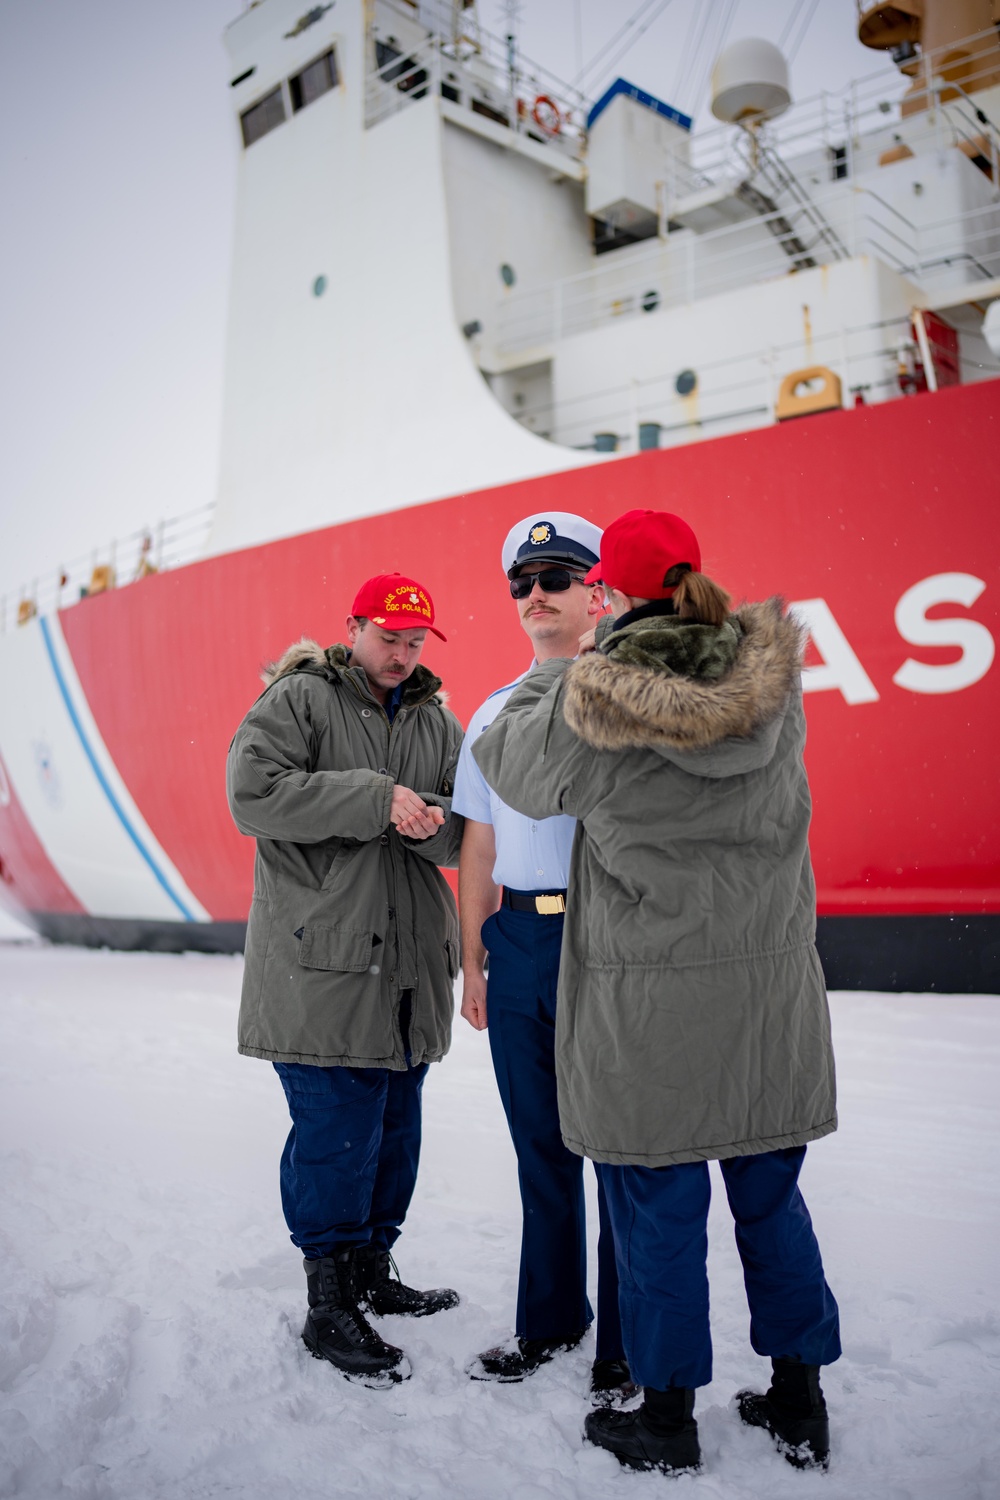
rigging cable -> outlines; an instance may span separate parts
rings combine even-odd
[[[740,0],[726,0],[726,7],[721,14],[721,22],[718,35],[709,49],[706,63],[701,70],[697,89],[694,94],[693,106],[690,112],[692,119],[696,118],[702,107],[706,91],[709,87],[714,66],[723,50]]]
[[[684,81],[688,74],[688,65],[694,39],[698,36],[696,48],[700,48],[700,39],[707,13],[707,8],[703,5],[693,7],[683,49],[674,81],[671,97],[676,98],[680,96]]]
[[[799,32],[797,39],[790,49],[787,60],[790,67],[798,53],[815,16],[820,0],[812,0],[811,8]]]
[[[636,33],[623,46],[607,66],[609,71],[614,72],[622,58],[627,54],[638,40],[664,12],[672,2],[672,0],[660,0],[658,6],[647,18]]]
[[[655,0],[642,0],[637,8],[624,24],[601,48],[597,54],[581,69],[572,81],[573,85],[579,87],[583,79],[594,71],[603,61],[606,55],[639,20],[644,12],[657,2]]]
[[[793,30],[799,15],[807,0],[794,0],[794,4],[777,43],[779,49],[783,50],[787,41]]]

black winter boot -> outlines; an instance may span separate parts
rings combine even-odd
[[[303,1340],[314,1357],[328,1360],[346,1376],[356,1378],[372,1388],[383,1388],[409,1378],[410,1368],[402,1350],[384,1342],[371,1327],[358,1307],[355,1280],[355,1248],[349,1247],[324,1258],[304,1261],[307,1278],[309,1308],[302,1334]]]
[[[826,1405],[819,1383],[819,1366],[802,1364],[798,1359],[774,1358],[772,1382],[766,1394],[745,1390],[738,1393],[736,1398],[741,1419],[745,1424],[767,1429],[788,1462],[794,1467],[827,1469],[829,1460],[829,1425]]]
[[[675,1387],[662,1392],[646,1387],[642,1406],[638,1410],[627,1412],[607,1410],[592,1411],[585,1420],[585,1436],[592,1443],[613,1453],[623,1466],[643,1470],[655,1469],[668,1474],[699,1469],[701,1461],[697,1424],[693,1417],[694,1390]]]
[[[388,1251],[372,1245],[357,1248],[355,1264],[358,1300],[377,1315],[407,1315],[416,1317],[425,1316],[457,1306],[460,1300],[456,1291],[444,1288],[427,1291],[419,1291],[402,1283],[394,1261]]]
[[[567,1351],[577,1346],[584,1336],[586,1328],[561,1338],[543,1339],[529,1339],[517,1335],[509,1344],[494,1347],[478,1355],[467,1369],[471,1379],[496,1381],[500,1383],[515,1383],[521,1381],[552,1360],[556,1354]]]

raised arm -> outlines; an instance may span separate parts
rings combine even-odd
[[[570,662],[562,658],[542,663],[521,683],[490,727],[477,739],[471,750],[474,758],[488,782],[507,805],[529,817],[542,818],[559,814],[583,815],[594,752],[566,725],[561,708],[561,677]]]

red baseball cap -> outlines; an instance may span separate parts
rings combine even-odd
[[[416,581],[395,572],[374,576],[362,584],[353,603],[351,612],[354,617],[365,617],[384,629],[399,630],[426,627],[444,642],[447,638],[434,624],[435,610],[429,593]]]
[[[699,544],[693,531],[683,519],[671,513],[639,509],[622,514],[605,529],[601,541],[601,560],[586,576],[586,583],[600,582],[634,598],[655,599],[670,598],[675,589],[664,584],[669,569],[686,562],[693,571],[700,571],[701,559]]]

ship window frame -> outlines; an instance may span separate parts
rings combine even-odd
[[[847,143],[830,144],[827,149],[831,180],[837,181],[847,179],[849,175],[849,159]]]
[[[321,97],[340,86],[340,74],[334,45],[330,45],[291,75],[287,81],[290,101],[293,117]],[[307,97],[303,97],[302,79],[325,62],[326,65],[324,86]]]
[[[288,120],[283,86],[279,83],[256,100],[244,110],[240,112],[240,124],[244,150],[248,148]],[[277,99],[280,110],[280,115],[276,113],[269,119],[260,113],[267,105],[271,105]],[[266,121],[260,129],[252,125],[248,134],[248,123],[255,115]]]

